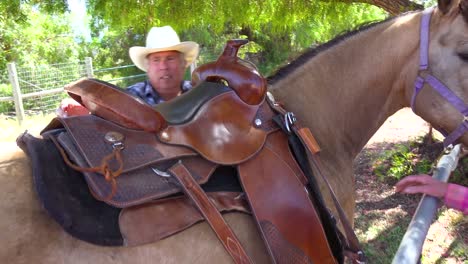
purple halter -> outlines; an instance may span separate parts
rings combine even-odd
[[[415,110],[414,105],[416,97],[420,91],[426,82],[431,86],[443,97],[459,111],[461,112],[464,117],[463,122],[453,131],[448,135],[442,132],[446,137],[444,141],[444,147],[447,147],[455,142],[459,138],[465,134],[468,130],[468,107],[464,102],[464,101],[457,96],[440,81],[429,73],[428,66],[429,40],[429,27],[431,15],[434,9],[433,6],[423,11],[420,34],[420,60],[419,73],[415,82],[415,89],[411,101],[411,107],[413,111]]]

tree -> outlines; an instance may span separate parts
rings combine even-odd
[[[7,62],[16,62],[24,65],[33,64],[56,63],[78,60],[85,52],[84,46],[79,45],[80,36],[75,36],[71,29],[67,14],[49,14],[41,12],[31,5],[23,4],[21,7],[21,13],[27,17],[27,20],[17,23],[13,20],[4,19],[0,20],[0,36],[2,53],[0,53],[0,71],[4,70]]]
[[[227,38],[247,37],[251,42],[242,52],[258,61],[264,67],[263,72],[268,73],[277,64],[289,59],[305,48],[328,40],[337,34],[347,29],[351,29],[362,23],[382,19],[389,15],[385,10],[391,14],[422,7],[409,0],[323,0],[319,1],[303,0],[248,0],[228,1],[218,0],[198,1],[176,0],[122,0],[118,1],[86,0],[88,13],[91,17],[91,28],[93,40],[89,45],[92,49],[88,54],[95,58],[97,65],[121,64],[130,63],[128,56],[128,46],[144,45],[145,34],[154,26],[171,25],[180,35],[182,39],[191,39],[202,44],[201,62],[213,59],[222,49]],[[6,17],[18,17],[17,21],[28,25],[28,12],[24,7],[33,5],[35,9],[54,17],[67,12],[67,0],[18,0],[11,5],[0,3],[0,37],[5,57],[0,56],[0,63],[17,59],[21,50],[12,51],[14,37],[23,34],[22,29],[9,21]],[[53,46],[51,42],[37,42],[43,49],[28,47],[28,51],[39,51],[40,57],[53,52],[47,52],[44,43]],[[88,44],[80,43],[81,50],[88,50]],[[6,32],[1,29],[6,28]]]
[[[304,48],[327,40],[344,30],[365,22],[386,18],[386,12],[375,7],[365,4],[347,4],[339,2],[328,3],[319,1],[277,0],[262,1],[240,0],[235,2],[217,0],[205,1],[143,0],[139,1],[125,0],[118,1],[88,0],[88,8],[93,20],[92,25],[95,37],[106,27],[125,36],[129,30],[134,34],[134,45],[144,45],[144,37],[151,27],[155,26],[170,25],[178,32],[183,40],[190,39],[202,44],[201,63],[206,59],[211,59],[220,52],[228,38],[246,37],[252,42],[244,49],[244,53],[255,54],[261,64],[263,73],[268,73],[275,66],[265,65],[269,63],[277,64],[286,60]]]
[[[88,0],[88,10],[91,10],[93,18],[97,20],[103,20],[113,28],[121,26],[133,26],[136,32],[145,33],[151,26],[163,23],[171,24],[178,31],[196,26],[200,24],[210,25],[212,31],[218,33],[222,31],[227,22],[239,25],[248,25],[254,28],[268,22],[277,31],[288,30],[295,21],[309,18],[315,15],[334,8],[338,3],[342,2],[347,4],[340,7],[338,11],[345,10],[350,3],[363,3],[380,7],[391,14],[396,14],[406,11],[424,8],[420,4],[407,0],[323,0],[319,1],[303,0],[251,0],[225,1],[219,0],[197,1],[173,0],[142,0],[138,1],[126,0],[117,1],[95,0]]]
[[[381,8],[388,12],[392,15],[396,15],[400,14],[404,12],[423,9],[424,7],[423,5],[418,3],[406,0],[390,0],[392,1],[384,0],[320,0],[322,1],[326,1],[330,2],[335,1],[339,1],[347,3],[364,3],[373,5]]]

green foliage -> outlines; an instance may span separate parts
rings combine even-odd
[[[326,3],[319,1],[280,0],[262,1],[241,0],[236,2],[215,0],[205,1],[179,1],[167,0],[157,1],[147,0],[139,1],[125,0],[119,1],[89,0],[88,9],[92,17],[92,31],[94,37],[98,37],[107,28],[113,30],[106,32],[113,35],[111,45],[120,37],[125,36],[127,41],[119,47],[128,47],[134,45],[144,46],[145,36],[151,27],[156,26],[171,25],[179,34],[182,40],[192,40],[201,44],[202,47],[199,64],[215,59],[222,50],[227,39],[247,37],[256,48],[245,52],[248,58],[258,65],[262,74],[267,75],[280,64],[286,63],[293,58],[305,48],[327,41],[340,32],[365,22],[385,19],[386,13],[380,9],[366,4]],[[128,61],[128,53],[115,45],[110,52],[124,61]],[[112,61],[119,61],[115,57]]]
[[[458,165],[457,167],[449,179],[449,182],[455,183],[459,184],[463,186],[468,186],[468,176],[467,178],[468,172],[468,156],[464,156],[466,157],[458,161]]]
[[[4,102],[0,102],[0,113],[12,112],[15,111],[14,103],[11,101],[6,101]],[[0,97],[11,97],[12,95],[12,89],[10,84],[6,84],[0,83]]]
[[[382,264],[391,263],[394,256],[404,235],[407,227],[411,219],[410,217],[404,217],[402,214],[393,212],[387,214],[382,208],[378,208],[382,210],[368,210],[363,214],[358,214],[358,216],[355,220],[355,230],[359,240],[362,243],[363,249],[367,258],[371,263]],[[382,205],[386,201],[378,201],[377,204]]]
[[[356,9],[357,4],[329,3],[318,1],[291,0],[287,1],[280,0],[260,1],[245,0],[231,1],[211,0],[207,1],[163,0],[158,1],[148,0],[137,1],[127,0],[116,1],[96,0],[88,0],[88,7],[93,17],[94,24],[104,22],[112,28],[117,30],[131,26],[137,33],[144,34],[153,26],[158,26],[169,24],[173,26],[176,31],[180,32],[192,28],[204,28],[216,35],[226,32],[227,28],[248,27],[254,30],[260,30],[268,27],[270,32],[293,32],[297,24],[302,24],[304,20],[314,24],[318,21],[321,25],[329,16],[341,20],[350,16]],[[121,14],[116,17],[116,13]]]
[[[411,141],[394,145],[381,153],[379,156],[373,159],[372,164],[373,172],[381,181],[389,178],[394,178],[398,180],[406,176],[413,174],[426,174],[431,172],[433,167],[437,162],[438,158],[443,150],[442,142],[436,142],[431,144],[427,143],[423,137],[421,137]],[[468,175],[468,156],[459,160],[458,165],[449,178],[449,182],[459,184],[464,186],[468,186],[468,178],[465,176]]]
[[[179,34],[182,40],[194,40],[201,44],[202,48],[199,64],[214,60],[222,50],[226,40],[234,38],[248,38],[251,42],[250,46],[244,48],[240,55],[251,60],[259,66],[262,73],[267,75],[280,64],[286,63],[305,48],[327,41],[338,33],[367,21],[382,19],[386,16],[385,12],[373,6],[363,4],[329,3],[317,1],[289,0],[258,1],[242,0],[237,2],[216,0],[202,1],[145,0],[141,1],[124,0],[120,1],[91,0],[86,2],[90,21],[92,40],[89,44],[82,36],[73,36],[67,11],[67,0],[21,0],[0,9],[0,43],[3,53],[0,53],[0,71],[4,69],[6,63],[14,61],[21,65],[27,65],[62,62],[88,56],[92,57],[96,68],[103,68],[131,64],[128,54],[128,48],[137,45],[144,46],[146,34],[151,27],[170,24]],[[16,16],[22,21],[9,19],[5,16]],[[140,70],[134,69],[128,74],[139,74]]]
[[[423,6],[425,7],[429,7],[437,5],[437,0],[415,0],[414,2],[421,4],[425,5]]]
[[[442,147],[440,143],[427,144],[422,137],[416,139],[416,140],[403,143],[399,143],[384,151],[372,162],[373,171],[381,181],[387,177],[391,177],[398,180],[410,174],[416,174],[429,173],[437,156],[441,153]]]
[[[451,248],[453,248],[452,254],[462,260],[468,260],[468,244],[462,239],[466,237],[466,233],[468,225],[468,218],[463,216],[462,214],[461,214],[456,217],[452,218],[451,224],[455,227],[452,228],[459,234],[460,234],[460,238],[458,238],[452,243]]]
[[[78,45],[82,37],[75,36],[71,28],[68,14],[55,14],[51,15],[39,12],[37,8],[30,5],[23,4],[20,8],[22,13],[27,16],[27,20],[20,24],[17,24],[9,20],[0,20],[0,47],[3,52],[0,53],[0,73],[5,70],[7,62],[15,62],[19,65],[30,66],[40,64],[52,64],[78,60],[84,56],[87,52],[86,48]],[[50,1],[58,5],[59,1]]]
[[[398,179],[413,172],[413,166],[412,161],[415,155],[409,151],[409,147],[403,144],[398,144],[394,148],[389,150],[385,150],[382,155],[378,158],[373,165],[373,168],[376,175],[382,180],[387,176],[394,177]]]
[[[36,0],[16,0],[12,1],[0,1],[0,72],[4,71],[8,62],[17,62],[21,63],[30,60],[29,56],[35,55],[33,50],[24,49],[24,44],[37,45],[43,49],[51,43],[49,40],[44,42],[44,38],[33,40],[37,35],[30,33],[31,29],[39,30],[41,29],[50,37],[54,37],[55,30],[51,30],[56,23],[61,24],[63,28],[64,23],[59,23],[55,16],[62,17],[58,14],[63,14],[67,9],[67,0],[50,0],[46,1]],[[43,28],[41,24],[45,21],[38,21],[36,16],[41,16],[43,20],[47,21],[49,26]],[[62,50],[69,43],[59,42],[63,45]],[[61,58],[59,52],[55,58]],[[52,63],[56,61],[48,61]],[[42,56],[42,53],[37,56]],[[43,15],[41,12],[45,12]]]

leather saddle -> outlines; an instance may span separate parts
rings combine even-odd
[[[194,71],[192,77],[194,89],[170,101],[151,107],[117,87],[102,81],[93,79],[83,79],[69,85],[65,88],[69,95],[88,109],[91,115],[53,119],[41,133],[44,139],[53,142],[67,166],[82,173],[92,196],[119,210],[119,226],[125,245],[136,245],[152,242],[179,231],[203,219],[208,222],[236,263],[248,263],[252,262],[233,232],[223,219],[220,212],[234,210],[249,213],[254,217],[273,263],[343,263],[343,256],[340,233],[329,221],[328,211],[321,201],[320,194],[309,194],[307,186],[313,185],[290,150],[289,135],[284,132],[281,125],[285,120],[277,105],[266,98],[266,82],[253,65],[237,57],[237,51],[247,40],[232,40],[227,43],[224,51],[217,61],[201,66]],[[218,171],[227,166],[233,168],[242,189],[234,192],[206,192],[203,188]],[[176,226],[154,224],[164,220],[155,218],[155,212],[163,209],[167,216],[168,221],[183,221]],[[30,156],[34,155],[29,146],[33,140],[25,133],[18,138],[18,144],[23,147]],[[148,235],[148,226],[166,226],[169,230],[156,229]],[[145,223],[134,224],[143,215],[148,216]]]

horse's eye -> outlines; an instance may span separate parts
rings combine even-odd
[[[468,64],[468,53],[458,53],[459,58],[465,62],[467,62]]]

